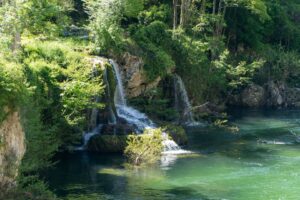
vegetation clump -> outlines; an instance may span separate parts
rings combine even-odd
[[[129,135],[127,141],[127,146],[124,152],[124,153],[128,160],[128,162],[134,165],[139,166],[141,165],[155,163],[160,158],[163,147],[162,143],[163,141],[162,130],[160,129],[145,129],[144,133],[139,135]]]

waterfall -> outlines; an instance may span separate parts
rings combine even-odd
[[[125,94],[122,80],[121,75],[119,68],[119,66],[115,61],[111,60],[110,61],[111,65],[113,66],[115,78],[116,78],[117,86],[115,91],[114,100],[117,112],[119,118],[121,118],[125,120],[130,124],[135,126],[136,127],[138,132],[142,132],[146,128],[154,128],[155,126],[153,122],[143,113],[142,113],[134,108],[127,105],[126,97]]]
[[[117,111],[118,117],[119,117],[127,121],[128,123],[133,125],[137,127],[137,131],[141,133],[145,129],[150,128],[155,128],[156,126],[148,117],[146,114],[142,113],[134,108],[127,105],[127,103],[122,80],[120,71],[119,66],[115,61],[111,60],[110,61],[110,62],[113,67],[117,83],[117,87],[116,87],[114,100]],[[165,138],[163,142],[164,150],[163,154],[174,154],[191,153],[188,151],[182,150],[174,141],[169,139],[166,133],[163,133],[163,137]]]
[[[174,77],[174,84],[175,104],[175,109],[181,113],[183,122],[187,125],[198,125],[198,124],[194,119],[194,117],[192,111],[192,107],[190,103],[188,95],[183,81],[179,75],[175,74]]]

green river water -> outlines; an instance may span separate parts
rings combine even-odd
[[[59,198],[71,200],[104,200],[108,199],[117,200],[194,200],[198,199],[229,200],[300,200],[300,144],[297,138],[300,133],[300,110],[255,111],[243,110],[233,112],[231,121],[241,129],[239,133],[231,133],[223,129],[204,127],[188,128],[189,145],[183,148],[196,152],[196,155],[163,157],[159,164],[147,168],[128,170],[124,168],[124,158],[120,155],[104,155],[82,152],[60,155],[60,162],[48,174],[47,179],[51,188],[55,191]]]

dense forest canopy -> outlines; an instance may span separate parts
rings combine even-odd
[[[95,96],[103,97],[105,92],[102,76],[96,77],[92,75],[90,58],[94,56],[103,56],[109,58],[119,58],[126,52],[142,58],[148,81],[167,78],[172,73],[179,74],[183,79],[193,106],[199,106],[208,101],[218,105],[225,104],[230,96],[238,93],[251,83],[262,85],[270,81],[280,81],[291,87],[299,87],[300,75],[300,0],[63,0],[1,0],[0,8],[0,122],[5,120],[9,110],[19,110],[22,116],[26,134],[27,150],[20,170],[19,183],[21,192],[24,188],[37,196],[46,195],[45,199],[50,198],[52,193],[41,194],[47,188],[38,178],[41,172],[52,164],[51,159],[55,152],[71,149],[73,145],[80,143],[81,133],[89,128],[86,115],[87,110],[93,108],[103,109],[107,103],[103,100],[94,102]],[[144,109],[159,117],[172,119],[162,91],[157,90],[143,95],[141,100],[135,100],[145,104]],[[164,108],[165,113],[161,113],[157,107],[151,107],[154,101]]]

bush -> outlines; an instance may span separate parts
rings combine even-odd
[[[5,59],[0,57],[0,124],[5,118],[7,114],[7,111],[5,111],[5,107],[9,107],[11,110],[19,105],[23,101],[24,95],[26,91],[26,88],[23,83],[25,79],[24,80],[24,75],[21,66],[15,63],[6,61]]]
[[[144,164],[148,164],[156,162],[160,157],[163,148],[162,141],[163,143],[162,130],[160,129],[145,129],[143,134],[139,135],[129,135],[127,141],[127,146],[124,152],[129,162],[130,163],[138,166]]]
[[[171,40],[171,35],[166,31],[167,27],[163,22],[155,21],[150,24],[146,26],[139,28],[137,32],[133,36],[134,39],[143,52],[142,56],[143,56],[145,63],[144,68],[147,74],[149,80],[153,80],[159,76],[164,77],[172,67],[175,67],[175,64],[169,52],[169,46],[168,44]]]

